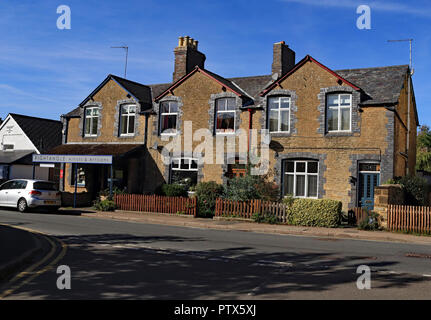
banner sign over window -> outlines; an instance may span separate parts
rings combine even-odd
[[[71,163],[94,164],[112,164],[113,156],[111,155],[60,155],[38,154],[33,154],[33,162],[44,163]]]

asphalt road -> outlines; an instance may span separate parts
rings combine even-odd
[[[43,232],[56,237],[67,245],[67,252],[54,268],[43,273],[13,292],[7,299],[431,299],[431,246],[370,241],[332,239],[295,236],[261,234],[248,232],[214,230],[168,226],[52,214],[21,214],[15,211],[0,210],[0,223],[15,225]],[[58,290],[56,284],[59,276],[56,272],[57,265],[68,265],[71,271],[71,290]],[[371,269],[371,290],[359,290],[355,284],[359,276],[356,272],[359,265],[368,265]]]

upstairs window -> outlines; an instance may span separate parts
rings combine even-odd
[[[166,102],[162,102],[160,105],[160,133],[163,134],[176,134],[177,130],[178,107],[178,106],[177,102],[173,101],[168,101]]]
[[[284,180],[284,195],[291,195],[295,197],[306,198],[317,198],[318,194],[318,161],[300,160],[285,161]]]
[[[99,117],[99,108],[97,107],[89,107],[85,108],[85,136],[97,136],[98,131]]]
[[[123,105],[121,106],[120,117],[121,118],[120,125],[120,135],[123,136],[130,136],[135,134],[136,109],[136,105]]]
[[[236,115],[235,108],[236,103],[235,102],[235,98],[221,98],[216,100],[216,125],[215,132],[216,134],[233,133],[235,132],[235,119]]]
[[[329,94],[327,97],[327,132],[334,132],[351,131],[351,123],[352,101],[352,94]]]
[[[291,98],[289,97],[268,97],[268,125],[269,131],[274,133],[281,132],[289,132],[290,128],[289,120],[290,116],[290,112]]]

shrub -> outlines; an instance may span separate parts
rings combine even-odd
[[[221,197],[223,190],[223,186],[218,184],[213,181],[208,182],[201,182],[197,184],[196,189],[196,193],[198,204],[198,215],[202,217],[211,217],[214,215],[216,199]]]
[[[107,200],[100,201],[96,201],[93,206],[95,210],[100,211],[115,211],[117,208],[117,206],[113,200],[111,200],[107,199]]]
[[[112,191],[113,195],[118,195],[127,194],[126,188],[122,189],[118,188],[117,186],[113,186],[113,187]],[[99,197],[104,196],[104,197],[108,197],[110,194],[110,190],[108,187],[107,189],[101,190],[99,193]]]
[[[397,177],[387,182],[392,182],[392,184],[399,184],[402,186],[405,196],[405,205],[425,205],[427,189],[428,188],[426,180],[422,178],[414,176],[405,176],[403,177]]]
[[[378,214],[374,212],[367,211],[367,213],[364,218],[360,221],[358,223],[358,229],[363,230],[379,230],[380,226],[379,219],[380,219]]]
[[[226,185],[223,185],[223,198],[230,199],[228,200],[245,201],[255,199],[261,199],[267,201],[275,201],[279,199],[279,188],[275,183],[267,181],[266,176],[256,175],[252,175],[248,174],[242,177],[237,177],[230,179]]]
[[[282,200],[281,202],[284,204],[289,206],[290,207],[291,207],[296,199],[297,198],[295,198],[291,195],[286,195]]]
[[[172,197],[186,197],[187,195],[187,188],[185,185],[177,184],[164,184],[162,187],[162,191],[164,195]]]
[[[342,203],[339,201],[324,199],[295,199],[289,210],[288,219],[288,224],[305,226],[324,227],[337,227],[341,221],[341,214]]]

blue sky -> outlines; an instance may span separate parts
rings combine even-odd
[[[173,50],[180,36],[188,35],[199,41],[199,49],[207,55],[206,68],[225,77],[269,74],[271,70],[273,43],[284,40],[297,53],[297,62],[308,53],[331,69],[370,67],[409,64],[409,43],[386,43],[388,39],[414,38],[413,64],[415,69],[413,80],[421,124],[431,125],[431,113],[427,111],[431,106],[431,3],[427,0],[408,1],[322,0],[277,0],[273,1],[239,0],[220,1],[104,0],[52,0],[30,1],[2,0],[0,4],[0,97],[0,117],[4,118],[10,112],[55,119],[75,108],[109,73],[124,76],[124,51],[109,47],[127,44],[129,49],[128,79],[146,84],[171,82],[173,67]],[[371,6],[371,30],[358,30],[356,8],[363,4]],[[71,7],[71,30],[57,30],[57,8],[60,4]]]

